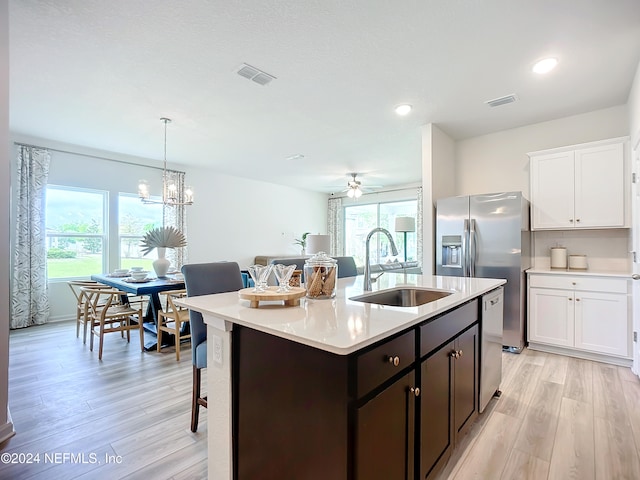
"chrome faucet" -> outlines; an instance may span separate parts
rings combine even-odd
[[[393,255],[397,257],[398,253],[394,240],[392,236],[389,231],[383,228],[379,227],[369,232],[366,238],[365,250],[366,252],[364,270],[364,291],[372,291],[372,282],[370,272],[370,240],[373,235],[378,232],[383,233],[386,235],[390,243]]]

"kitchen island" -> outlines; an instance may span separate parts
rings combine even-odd
[[[421,478],[434,475],[444,464],[454,446],[457,433],[470,425],[477,414],[478,398],[480,296],[506,283],[502,280],[398,274],[385,274],[374,284],[373,291],[409,285],[453,292],[444,298],[416,307],[393,307],[355,301],[349,298],[363,294],[362,276],[339,279],[336,298],[327,300],[303,300],[299,307],[285,307],[276,302],[249,309],[249,301],[239,299],[237,292],[182,299],[180,304],[202,313],[208,329],[207,367],[209,479],[330,478],[332,479]]]

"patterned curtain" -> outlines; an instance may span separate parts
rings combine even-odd
[[[50,162],[50,153],[46,150],[33,147],[19,146],[17,160],[16,203],[16,226],[14,244],[14,259],[11,286],[11,313],[10,328],[21,328],[44,323],[48,321],[50,309],[48,295],[45,214],[45,195]]]
[[[343,240],[344,232],[344,227],[342,203],[342,199],[339,197],[337,198],[329,198],[328,202],[327,231],[330,236],[331,241],[330,254],[334,256],[344,256],[344,244]]]
[[[165,205],[163,208],[163,222],[164,226],[173,226],[182,232],[187,239],[188,245],[188,238],[186,229],[187,225],[186,218],[186,206],[169,206]],[[171,263],[170,270],[179,270],[187,261],[187,247],[180,247],[182,248],[167,249],[166,253],[166,257]],[[185,173],[171,170],[167,170],[167,183],[173,183],[177,188],[177,198],[181,200],[184,199],[185,183]]]
[[[422,187],[418,187],[417,192],[417,203],[416,226],[416,239],[417,255],[418,265],[422,266],[423,256],[423,192]]]

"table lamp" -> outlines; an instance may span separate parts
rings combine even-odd
[[[404,261],[407,262],[407,232],[415,232],[415,217],[395,217],[395,232],[404,232]]]
[[[330,253],[330,235],[310,234],[306,238],[306,246],[305,251],[307,255],[312,255],[316,254],[320,252],[325,252],[328,256]]]

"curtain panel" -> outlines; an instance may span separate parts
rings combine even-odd
[[[344,243],[343,239],[344,233],[344,228],[342,203],[342,199],[339,196],[338,198],[329,198],[328,202],[327,231],[330,236],[330,245],[331,255],[336,256],[344,256]]]
[[[419,266],[422,268],[423,262],[423,191],[422,187],[418,187],[417,192],[417,203],[416,226],[416,236],[417,258]]]
[[[186,206],[182,205],[172,206],[168,205],[164,205],[163,210],[163,222],[164,226],[173,226],[184,234],[188,244],[186,213]],[[167,249],[166,253],[166,257],[171,263],[170,270],[179,270],[187,261],[187,247],[180,247],[182,248]],[[184,199],[185,185],[185,173],[172,170],[166,170],[167,181],[174,184],[177,188],[177,199]]]
[[[48,292],[46,246],[45,196],[51,156],[47,150],[19,145],[17,155],[16,206],[16,225],[14,243],[14,252],[11,287],[11,313],[10,328],[21,328],[44,323],[48,321],[50,310]]]

